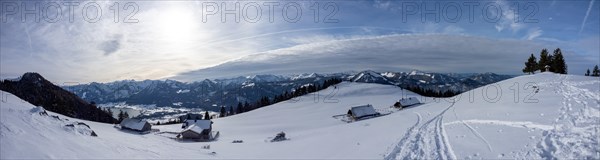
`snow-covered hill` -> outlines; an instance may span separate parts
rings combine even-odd
[[[596,78],[545,73],[528,76],[521,76],[466,92],[454,98],[442,99],[420,98],[425,104],[400,110],[389,108],[398,98],[417,95],[390,85],[346,82],[319,92],[301,97],[237,115],[214,120],[213,130],[220,132],[219,140],[212,142],[180,142],[169,139],[174,135],[153,133],[143,135],[119,131],[111,125],[72,119],[86,123],[99,137],[94,137],[65,129],[63,121],[56,121],[32,111],[34,107],[2,91],[0,141],[0,155],[2,159],[23,158],[159,158],[262,159],[268,158],[321,159],[466,159],[470,158],[497,159],[523,158],[528,159],[550,158],[569,159],[600,158],[599,134],[600,130],[600,80]],[[372,104],[379,112],[394,112],[385,116],[349,123],[345,123],[331,116],[345,114],[350,106]],[[267,142],[269,138],[282,130],[290,140],[279,142]],[[180,125],[152,126],[163,131],[181,131]],[[243,143],[231,143],[235,140],[243,140]],[[208,144],[211,149],[201,149]],[[57,115],[49,111],[48,115]]]

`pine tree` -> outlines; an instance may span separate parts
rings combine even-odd
[[[546,70],[545,66],[551,64],[549,63],[550,61],[548,56],[548,52],[547,49],[542,49],[541,53],[540,54],[540,58],[538,64],[538,68],[541,72],[545,72]]]
[[[596,77],[600,77],[600,68],[599,70],[598,65],[595,65],[595,66],[592,72],[592,76]]]
[[[229,114],[227,115],[234,115],[235,114],[234,111],[233,106],[230,106],[229,109]]]
[[[252,108],[248,102],[245,102],[243,108],[243,112],[246,112],[252,109]]]
[[[558,48],[554,50],[554,54],[553,56],[551,68],[553,69],[555,73],[563,74],[567,74],[567,66],[565,62],[564,58],[560,49],[561,48]]]
[[[161,125],[159,120],[156,124],[157,125]]]
[[[238,102],[237,109],[236,107],[236,112],[237,114],[242,113],[243,113],[243,106],[241,102]]]
[[[113,113],[111,109],[109,108],[107,108],[107,112],[112,118],[113,114]]]
[[[204,120],[210,120],[210,117],[208,111],[205,111]]]
[[[225,117],[226,115],[226,110],[224,106],[221,106],[220,111],[219,117]]]
[[[554,55],[550,54],[548,56],[548,62],[547,62],[548,64],[546,65],[550,67],[549,70],[546,71],[550,72],[555,72],[555,71],[552,67],[553,62],[554,58]]]
[[[118,115],[118,121],[119,123],[123,121],[124,119],[124,114],[122,110],[121,109]]]
[[[527,73],[534,74],[537,69],[537,65],[538,67],[536,60],[536,58],[532,53],[528,60],[529,61],[525,62],[525,67],[522,71],[524,72],[522,73]]]
[[[590,72],[589,68],[588,68],[585,74],[585,76],[590,76]]]

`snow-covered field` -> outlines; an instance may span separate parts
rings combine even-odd
[[[182,142],[171,139],[174,135],[165,133],[139,134],[121,131],[110,125],[69,118],[60,115],[60,119],[38,114],[41,110],[2,91],[0,131],[0,155],[2,159],[23,158],[49,158],[66,159],[117,158],[122,159],[147,158],[274,159],[290,158],[299,159],[462,159],[496,159],[518,158],[531,159],[548,158],[571,159],[600,159],[599,133],[600,129],[600,82],[598,78],[543,73],[534,75],[517,77],[470,91],[453,98],[445,99],[422,98],[425,104],[400,110],[389,109],[391,105],[403,96],[418,96],[396,86],[346,82],[319,92],[317,97],[313,94],[241,114],[214,120],[213,131],[220,131],[219,140],[212,142]],[[342,122],[332,116],[346,113],[351,106],[371,104],[380,112],[394,112],[380,117],[349,123]],[[64,126],[75,121],[87,123],[99,137],[89,136],[89,130],[78,125],[74,128]],[[269,143],[269,138],[282,130],[290,140]],[[161,131],[181,131],[180,125],[152,126]],[[243,143],[231,143],[235,140],[243,140]],[[209,144],[211,149],[202,149]],[[49,111],[48,115],[58,115]]]

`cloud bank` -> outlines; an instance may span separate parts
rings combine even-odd
[[[403,34],[397,35],[381,36],[343,40],[336,40],[325,42],[306,44],[266,52],[248,56],[212,67],[184,73],[178,75],[172,78],[185,81],[192,81],[207,78],[219,78],[243,75],[264,74],[294,74],[312,72],[327,73],[364,70],[368,69],[380,71],[406,71],[415,69],[433,72],[490,72],[512,74],[518,74],[524,60],[531,53],[537,54],[541,48],[552,48],[550,46],[530,41],[506,39],[507,40],[460,35],[430,34]]]

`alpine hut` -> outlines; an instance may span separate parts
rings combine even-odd
[[[377,112],[376,112],[372,105],[368,104],[369,105],[356,106],[351,108],[348,112],[347,115],[355,120],[356,120],[371,116],[376,116],[381,115]]]
[[[398,108],[402,108],[418,104],[420,104],[420,100],[419,102],[418,98],[414,97],[407,97],[409,98],[404,98],[400,99],[397,103],[394,104],[394,107]]]
[[[120,124],[122,130],[123,129],[136,131],[141,132],[151,131],[151,124],[144,120],[138,119],[127,118],[127,119],[122,120]]]
[[[191,139],[204,141],[213,139],[212,138],[212,123],[214,123],[210,120],[186,120],[186,122],[184,122],[185,129],[178,135],[179,138],[186,139]]]

